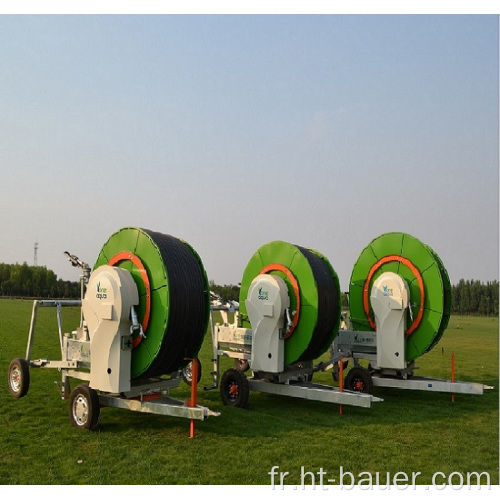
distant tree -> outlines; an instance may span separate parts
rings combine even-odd
[[[490,300],[490,310],[492,315],[499,316],[499,285],[497,281],[492,282],[488,282],[488,288]]]
[[[225,300],[239,301],[240,286],[231,284],[227,285],[228,284],[222,285],[217,285],[214,280],[210,280],[209,285],[211,291],[219,295]]]
[[[459,284],[460,286],[460,314],[470,314],[470,282],[468,281],[466,282],[462,279]]]
[[[344,292],[343,294],[342,292],[342,299],[341,305],[343,309],[348,309],[349,307],[349,294]]]

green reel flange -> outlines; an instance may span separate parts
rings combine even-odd
[[[341,297],[338,277],[328,260],[318,251],[281,241],[275,241],[262,246],[251,258],[244,272],[239,295],[241,327],[252,328],[248,318],[245,303],[251,283],[259,274],[271,274],[282,278],[288,288],[293,325],[285,340],[284,353],[284,364],[288,365],[302,361],[314,360],[327,350],[338,332],[341,310]]]
[[[129,270],[137,286],[139,294],[138,319],[142,326],[144,336],[136,335],[133,340],[131,375],[132,379],[154,377],[170,373],[188,364],[187,358],[195,358],[201,347],[208,324],[210,309],[208,280],[200,257],[188,243],[175,237],[144,229],[132,227],[126,227],[114,233],[103,246],[94,266],[94,270],[102,265],[110,265]]]
[[[411,235],[395,232],[384,234],[373,240],[361,253],[352,271],[349,288],[351,324],[353,329],[362,331],[375,330],[374,316],[369,301],[372,286],[378,276],[385,272],[394,272],[406,280],[410,291],[410,305],[407,315],[406,346],[406,361],[409,362],[431,350],[441,337],[447,326],[451,310],[451,286],[449,277],[440,258],[430,247]]]

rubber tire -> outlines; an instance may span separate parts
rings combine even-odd
[[[194,358],[193,361],[192,361],[187,364],[182,370],[182,377],[185,383],[190,386],[192,385],[192,372],[191,367],[194,360],[195,363],[196,362],[198,366],[198,370],[197,383],[199,384],[201,380],[202,372],[202,367],[201,363],[198,358]]]
[[[99,396],[95,390],[86,385],[79,385],[72,391],[69,410],[70,420],[74,427],[82,429],[93,430],[97,427],[100,415],[100,409]],[[83,406],[85,411],[81,418],[76,415],[77,405]]]
[[[14,398],[18,399],[26,395],[28,391],[30,383],[29,363],[26,359],[22,358],[16,358],[11,361],[9,366],[8,373],[8,384],[10,393]],[[17,383],[13,387],[13,381],[14,371],[16,371],[18,379]]]
[[[344,389],[355,392],[361,392],[369,394],[373,394],[373,381],[371,376],[369,372],[364,368],[360,366],[353,366],[347,374],[345,378],[344,385]]]
[[[249,385],[245,374],[240,369],[230,368],[222,376],[220,384],[220,390],[222,401],[225,406],[229,406],[243,408],[247,407],[249,396]]]

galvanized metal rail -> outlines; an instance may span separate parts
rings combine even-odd
[[[250,390],[278,395],[288,396],[298,398],[336,404],[370,408],[374,402],[381,402],[384,400],[372,395],[359,392],[345,391],[341,391],[336,387],[317,384],[310,382],[305,382],[293,384],[281,384],[250,378],[248,382]]]
[[[375,374],[372,377],[373,385],[379,387],[384,387],[411,390],[421,390],[425,391],[477,395],[482,395],[484,391],[493,389],[493,386],[484,385],[479,383],[458,381],[453,382],[449,380],[437,379],[422,377],[414,377],[405,380],[392,377],[387,377]]]
[[[179,400],[164,396],[153,401],[134,399],[128,399],[109,395],[99,394],[99,401],[101,406],[119,408],[125,409],[138,412],[147,413],[198,420],[205,420],[211,416],[220,416],[220,413],[213,411],[206,407],[201,406],[191,407]]]

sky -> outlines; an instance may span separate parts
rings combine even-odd
[[[348,290],[351,271],[362,250],[376,237],[390,231],[407,232],[433,248],[442,260],[454,284],[461,279],[494,280],[499,278],[499,19],[497,15],[223,15],[0,15],[0,262],[34,264],[34,243],[38,242],[37,263],[52,270],[61,278],[76,281],[79,274],[62,255],[68,250],[93,266],[100,250],[111,235],[123,227],[136,226],[176,236],[189,242],[201,257],[209,278],[220,284],[238,283],[251,256],[266,242],[281,240],[318,250],[328,258],[339,277],[342,291]]]

